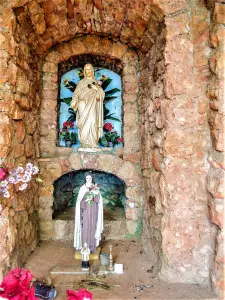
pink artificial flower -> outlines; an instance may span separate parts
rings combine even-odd
[[[34,300],[36,299],[34,295],[35,292],[33,287],[30,288],[30,284],[33,277],[33,276],[29,270],[21,269],[16,268],[8,273],[4,278],[0,286],[0,287],[5,290],[1,291],[0,292],[0,296],[7,297],[7,299],[18,300]]]
[[[117,138],[117,140],[120,144],[122,142],[122,138]]]
[[[67,291],[68,300],[92,300],[92,293],[84,289],[81,289],[77,292],[75,292],[71,290],[67,290],[66,293]]]
[[[99,86],[100,86],[104,83],[100,80],[97,82]]]
[[[118,134],[117,131],[114,131],[114,134]]]
[[[0,180],[5,180],[7,176],[7,174],[3,168],[0,168]]]

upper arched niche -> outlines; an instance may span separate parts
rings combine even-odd
[[[104,0],[47,0],[16,0],[13,7],[16,19],[19,24],[28,38],[28,42],[37,53],[44,54],[49,49],[61,42],[67,41],[75,37],[86,35],[95,35],[109,38],[115,41],[119,41],[131,47],[135,47],[144,53],[149,51],[161,29],[164,15],[163,10],[163,5],[160,0],[151,1],[145,0],[134,1],[130,0],[102,1]]]

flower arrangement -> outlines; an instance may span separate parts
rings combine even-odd
[[[9,189],[10,185],[17,185],[19,190],[21,191],[26,189],[28,185],[28,181],[29,183],[32,179],[32,176],[37,175],[39,171],[38,167],[37,167],[31,163],[27,163],[25,167],[25,168],[20,165],[16,168],[12,168],[12,165],[7,164],[7,165],[4,164],[2,159],[0,159],[0,197],[7,198],[11,197],[10,196]],[[35,179],[40,182],[42,181],[39,177]]]
[[[94,202],[95,196],[99,194],[99,186],[97,184],[93,184],[92,186],[88,188],[88,192],[85,195],[85,202],[89,202],[87,203],[92,204]]]
[[[113,131],[114,128],[112,124],[110,123],[105,123],[103,128],[106,132],[100,140],[100,143],[104,146],[109,146],[111,142],[112,144],[112,146],[117,145],[123,141],[121,137],[118,135],[117,131]]]
[[[77,137],[77,133],[75,132],[69,132],[69,130],[74,128],[74,123],[70,121],[67,121],[63,123],[63,127],[61,131],[60,132],[60,138],[65,141],[71,141],[71,144],[76,144]]]

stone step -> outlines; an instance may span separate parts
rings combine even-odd
[[[110,221],[108,220],[104,221],[104,226],[103,237],[107,240],[113,239],[114,240],[119,240],[123,239],[129,234],[134,234],[137,228],[137,223],[138,222],[129,220],[123,219],[125,220],[114,221]],[[74,221],[72,220],[53,220],[53,236],[52,234],[51,240],[55,240],[68,241],[73,242],[74,228]]]
[[[61,212],[56,214],[55,219],[48,221],[40,221],[40,236],[41,240],[53,240],[68,241],[73,243],[74,229],[74,208],[67,208]],[[108,239],[119,240],[123,239],[129,234],[134,234],[137,228],[137,221],[127,220],[125,217],[124,209],[119,207],[105,207],[104,210],[104,226],[103,239],[110,240]]]

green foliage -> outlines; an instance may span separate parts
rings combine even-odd
[[[60,135],[60,138],[65,141],[71,141],[72,144],[76,144],[77,138],[77,133],[75,132],[71,132],[71,133],[68,131],[62,131]]]
[[[76,144],[77,137],[77,133],[76,132],[72,132],[71,135],[71,140],[72,144]]]
[[[104,120],[108,120],[106,119],[110,120],[114,120],[120,122],[122,122],[117,118],[112,116],[116,114],[112,113],[110,115],[110,110],[108,109],[107,108],[105,104],[106,103],[103,103],[104,115]]]
[[[71,108],[69,108],[68,111],[70,114],[70,116],[67,121],[75,122],[76,120],[76,112]]]
[[[112,81],[112,79],[108,78],[106,78],[103,82],[101,86],[104,91],[105,91],[105,90]]]
[[[72,100],[72,97],[67,97],[69,98],[60,99],[60,102],[63,102],[67,104],[67,105],[71,105],[70,104]]]
[[[72,81],[64,80],[64,86],[72,92],[74,92],[76,88],[77,84]]]
[[[118,97],[116,96],[105,96],[104,101],[107,102],[113,99],[116,99]]]
[[[108,97],[111,96],[120,91],[120,89],[116,88],[113,89],[106,92],[105,91],[105,95]]]
[[[101,139],[100,137],[100,143],[103,147],[107,147],[108,146],[108,142],[105,137],[104,135]]]

